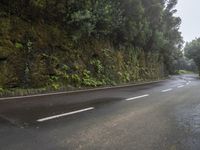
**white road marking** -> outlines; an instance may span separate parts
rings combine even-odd
[[[181,88],[185,86],[183,85],[181,85],[176,88]]]
[[[126,99],[126,101],[129,101],[142,98],[147,97],[150,95],[148,94],[144,95],[139,96]]]
[[[189,81],[185,84],[188,85],[192,82],[190,81]]]
[[[172,91],[171,87],[170,89],[163,90],[160,92],[164,92],[162,93]]]
[[[62,94],[67,94],[67,92],[58,92],[56,93],[50,93],[42,94],[32,95],[22,96],[10,97],[0,98],[0,101],[10,100],[19,99],[31,98],[36,97],[49,96],[57,95]]]
[[[71,112],[58,115],[48,117],[36,120],[38,121],[36,122],[42,122],[54,119],[62,117],[71,115],[83,112],[95,109],[94,107],[90,107],[90,108],[83,109],[81,110],[73,111]]]

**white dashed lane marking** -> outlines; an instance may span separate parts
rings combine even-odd
[[[38,121],[36,122],[42,122],[54,119],[67,116],[79,113],[91,110],[96,109],[93,107],[88,108],[79,110],[66,113],[57,115],[44,118],[36,120]]]
[[[183,88],[184,86],[185,85],[181,85],[176,88]]]
[[[164,93],[167,92],[174,90],[172,89],[171,87],[170,89],[167,89],[160,91]]]
[[[129,101],[142,98],[150,96],[148,95],[150,94],[147,94],[139,96],[126,99],[126,101]]]

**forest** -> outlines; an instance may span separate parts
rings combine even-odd
[[[84,87],[89,87],[106,86],[131,83],[154,80],[158,80],[176,72],[180,60],[183,56],[182,51],[183,39],[179,30],[181,19],[175,15],[177,0],[18,0],[0,0],[0,7],[0,92],[6,90],[10,91],[18,89],[39,89],[43,90],[50,89],[54,90],[69,89],[74,89]]]
[[[195,65],[196,64],[199,75],[200,77],[200,38],[197,38],[191,41],[192,42],[187,42],[184,48],[184,52],[186,57],[194,61]]]

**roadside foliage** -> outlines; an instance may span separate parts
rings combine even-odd
[[[0,93],[3,89],[24,88],[51,88],[57,90],[63,88],[92,87],[108,85],[113,85],[140,81],[160,79],[175,71],[174,64],[181,54],[180,50],[183,42],[179,28],[181,21],[180,17],[175,17],[176,10],[174,8],[177,2],[176,0],[79,0],[22,0],[18,1],[14,0],[0,0],[0,7]]]
[[[184,49],[186,57],[188,57],[190,59],[194,60],[195,63],[197,67],[199,72],[199,77],[200,75],[200,38],[196,38],[196,39],[190,42],[187,42],[185,47]]]

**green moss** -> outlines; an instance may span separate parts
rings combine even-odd
[[[54,83],[50,86],[54,89],[52,90],[59,90],[61,86],[60,85],[59,83]]]
[[[4,91],[4,89],[0,87],[0,93],[3,93]]]
[[[185,70],[180,70],[179,69],[178,74],[193,74],[193,72]]]
[[[16,48],[19,49],[23,49],[23,45],[20,43],[16,42],[15,45]]]

